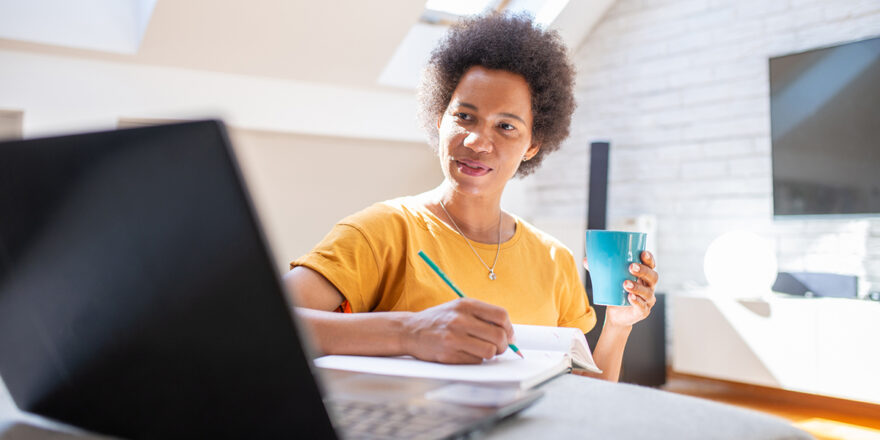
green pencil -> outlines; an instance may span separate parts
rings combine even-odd
[[[421,250],[417,253],[431,268],[460,298],[465,298],[465,296],[451,281],[433,261]],[[511,350],[522,358],[524,357],[516,345],[512,344],[507,344]]]

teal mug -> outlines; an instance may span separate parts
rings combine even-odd
[[[593,294],[593,303],[601,305],[624,306],[631,305],[628,300],[628,292],[623,289],[623,282],[628,279],[636,283],[636,277],[629,272],[629,264],[636,263],[642,264],[640,256],[646,247],[646,234],[637,232],[612,231],[600,230],[586,230],[586,251]]]

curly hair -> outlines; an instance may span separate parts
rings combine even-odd
[[[533,119],[532,138],[541,145],[539,152],[531,159],[520,164],[515,176],[525,177],[538,168],[546,155],[560,148],[561,142],[568,137],[571,118],[575,108],[573,92],[575,71],[568,59],[565,46],[557,32],[541,29],[533,24],[530,15],[491,14],[466,19],[452,26],[445,38],[432,52],[423,74],[418,93],[420,121],[428,136],[429,144],[436,149],[440,140],[436,121],[445,112],[460,79],[469,68],[476,66],[512,72],[524,77],[530,88]]]

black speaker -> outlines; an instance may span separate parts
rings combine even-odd
[[[587,229],[605,229],[607,221],[607,195],[610,142],[597,141],[590,144],[590,159],[587,186],[588,199],[587,212]],[[584,276],[586,292],[592,298],[592,285],[588,270]]]
[[[610,146],[610,142],[592,142],[590,146],[590,166],[588,184],[588,196],[587,229],[605,229],[607,221],[607,199],[608,177],[609,154]]]

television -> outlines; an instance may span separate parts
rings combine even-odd
[[[771,58],[769,62],[771,138],[774,216],[835,215],[880,215],[880,37]]]

